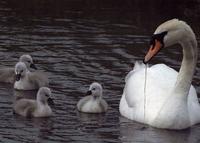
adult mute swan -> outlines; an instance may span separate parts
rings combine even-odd
[[[189,127],[200,122],[200,107],[197,96],[195,88],[191,84],[192,79],[196,64],[197,60],[197,43],[195,35],[189,25],[184,22],[177,19],[172,19],[162,24],[157,28],[152,37],[151,42],[151,46],[146,56],[145,57],[144,62],[146,63],[154,57],[159,51],[177,43],[181,45],[183,49],[183,59],[179,73],[173,69],[163,64],[158,64],[147,68],[147,76],[145,93],[144,95],[145,73],[145,65],[136,63],[134,69],[128,75],[126,79],[126,83],[122,97],[120,103],[119,108],[121,115],[129,119],[134,120],[141,123],[148,124],[154,127],[168,129],[184,129]]]

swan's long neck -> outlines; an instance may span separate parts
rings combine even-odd
[[[181,45],[183,49],[183,58],[181,66],[177,79],[175,87],[174,92],[178,93],[186,97],[187,97],[188,94],[190,89],[193,75],[195,70],[197,59],[197,43],[194,35],[190,37],[192,38],[185,41],[181,42]]]

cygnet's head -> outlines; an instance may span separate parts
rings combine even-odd
[[[99,83],[95,82],[91,84],[89,88],[89,92],[88,90],[87,95],[91,95],[95,97],[96,98],[97,97],[101,97],[102,95],[103,89],[101,85]]]
[[[15,69],[16,81],[18,81],[25,76],[27,71],[28,71],[26,66],[25,63],[21,62],[19,62],[15,65]]]
[[[38,68],[34,65],[32,57],[29,55],[22,55],[19,60],[20,62],[24,62],[29,70],[29,68],[30,68],[38,70],[36,69]]]
[[[52,95],[51,90],[47,87],[41,87],[38,92],[37,95],[37,100],[44,104],[49,103],[50,104],[54,104],[52,97]]]

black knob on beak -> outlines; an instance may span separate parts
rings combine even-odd
[[[87,91],[86,95],[91,95],[92,93],[92,91],[90,90],[88,91]]]

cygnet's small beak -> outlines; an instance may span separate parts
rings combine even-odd
[[[86,95],[91,95],[92,93],[92,91],[90,90],[88,91],[87,91]]]
[[[55,105],[53,99],[54,98],[48,98],[47,102],[48,102],[49,105]]]
[[[36,68],[35,64],[31,63],[30,68],[37,70],[37,66]]]
[[[21,74],[16,74],[15,79],[17,81],[19,81],[21,77]]]

